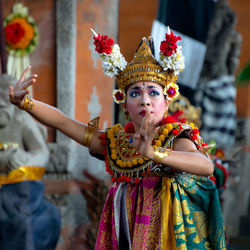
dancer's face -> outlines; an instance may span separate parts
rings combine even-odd
[[[129,112],[130,117],[135,126],[140,127],[142,120],[146,114],[146,112],[149,112],[151,117],[157,125],[163,118],[164,114],[168,107],[168,102],[163,94],[163,90],[162,86],[156,83],[150,82],[139,82],[130,86],[127,91],[127,97],[126,102],[123,106],[125,110]]]

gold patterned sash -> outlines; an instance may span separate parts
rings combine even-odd
[[[41,180],[46,169],[42,167],[32,166],[22,166],[18,168],[11,171],[8,175],[4,176],[5,175],[0,175],[0,186],[6,184],[11,184],[24,181]]]
[[[166,177],[162,178],[162,189],[161,200],[162,204],[161,208],[162,210],[161,214],[162,218],[161,231],[161,249],[169,249],[173,250],[177,249],[176,246],[175,236],[174,232],[173,215],[173,211],[172,200],[170,190],[171,185],[170,178]]]

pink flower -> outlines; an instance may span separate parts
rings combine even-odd
[[[116,89],[118,90],[113,90],[113,97],[114,101],[118,104],[125,102],[126,98],[126,94],[125,94],[124,90],[120,89]]]
[[[169,83],[164,89],[163,92],[167,97],[169,100],[173,100],[175,98],[179,95],[179,88],[177,84],[173,83]]]
[[[175,96],[176,92],[176,90],[172,87],[170,87],[167,91],[168,96],[171,97],[171,98]]]
[[[101,35],[99,33],[97,37],[94,36],[93,39],[94,37],[94,45],[96,46],[95,50],[99,53],[101,54],[102,53],[111,54],[112,52],[112,47],[111,47],[114,43],[114,41],[106,35]]]

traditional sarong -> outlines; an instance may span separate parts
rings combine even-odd
[[[100,223],[96,244],[96,249],[171,249],[226,249],[222,218],[220,206],[216,188],[212,181],[206,177],[199,177],[192,175],[181,175],[174,177],[144,177],[139,184],[125,183],[114,183],[109,192],[103,211]]]

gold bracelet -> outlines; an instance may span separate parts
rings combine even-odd
[[[24,102],[21,108],[22,109],[26,111],[31,111],[35,106],[35,104],[34,103],[30,97],[26,96],[24,100]]]
[[[97,117],[95,118],[89,122],[86,128],[85,127],[85,131],[82,144],[84,145],[82,146],[90,147],[94,133],[98,128],[99,126],[99,117]]]
[[[163,159],[169,155],[171,151],[171,149],[166,149],[159,147],[154,147],[154,160],[159,163],[161,163]]]

